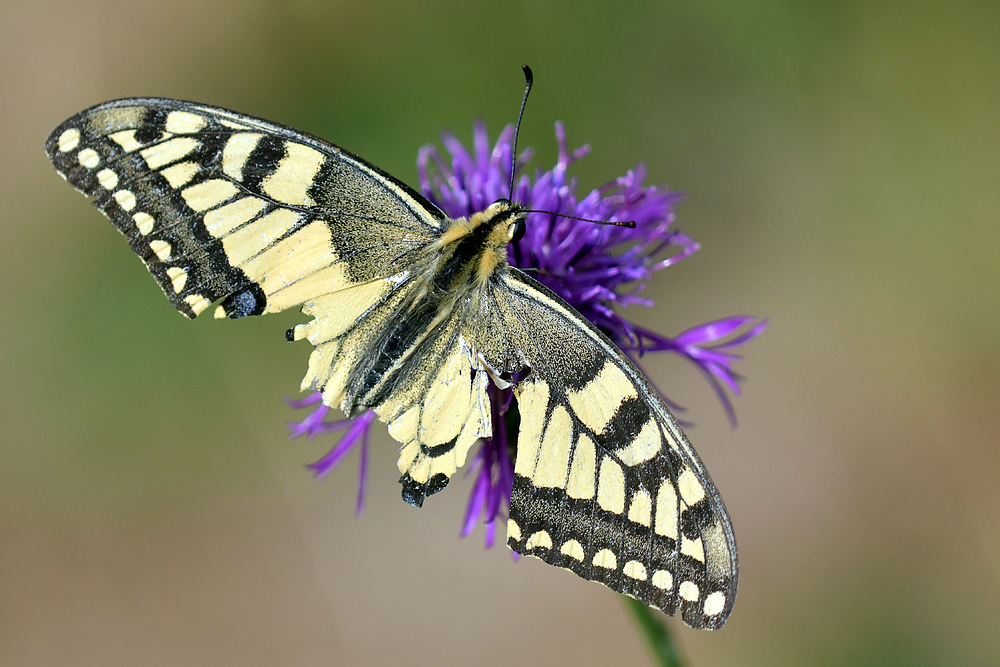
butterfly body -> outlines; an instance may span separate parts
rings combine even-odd
[[[442,334],[450,321],[467,322],[483,315],[483,310],[489,307],[484,295],[491,282],[500,280],[503,274],[512,269],[507,262],[506,249],[517,223],[526,217],[520,207],[501,201],[466,219],[448,220],[442,233],[426,244],[399,258],[399,265],[407,267],[397,278],[409,284],[407,295],[395,309],[391,322],[359,357],[360,361],[351,371],[345,385],[350,389],[339,405],[346,414],[355,415],[378,406],[400,385],[405,385],[414,364],[421,362],[420,346]],[[293,329],[289,339],[297,339]]]
[[[404,498],[414,506],[444,487],[477,441],[494,433],[490,387],[513,389],[520,418],[507,545],[680,616],[691,626],[714,629],[724,625],[734,602],[738,577],[736,544],[727,512],[702,463],[656,391],[630,359],[559,296],[507,262],[507,249],[524,225],[524,208],[502,200],[467,218],[452,219],[417,192],[357,156],[302,132],[228,110],[176,100],[137,98],[99,104],[68,119],[47,139],[46,150],[58,171],[110,218],[180,312],[192,318],[216,303],[215,316],[234,319],[299,307],[312,319],[289,330],[288,340],[308,340],[314,347],[301,388],[323,392],[323,402],[353,416],[372,409],[401,444],[399,463]]]

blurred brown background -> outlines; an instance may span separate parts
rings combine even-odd
[[[1000,246],[1000,4],[983,2],[655,2],[616,7],[600,2],[505,3],[264,1],[6,0],[0,6],[0,438],[0,663],[7,665],[330,664],[647,664],[646,653],[615,594],[532,560],[513,564],[504,547],[484,552],[480,535],[457,539],[469,482],[461,479],[418,512],[399,500],[394,445],[380,426],[373,447],[368,508],[360,521],[353,517],[357,457],[320,483],[303,469],[333,442],[287,442],[285,395],[295,395],[309,349],[282,339],[296,312],[254,321],[190,323],[174,312],[109,223],[58,178],[43,155],[42,142],[55,124],[88,105],[124,95],[166,95],[234,108],[320,134],[414,184],[416,149],[449,127],[468,142],[474,118],[485,118],[493,134],[516,116],[523,61],[532,64],[537,83],[521,135],[545,168],[555,159],[554,120],[566,121],[571,146],[590,142],[594,153],[573,168],[585,192],[644,159],[652,181],[687,192],[677,220],[704,248],[653,282],[656,309],[627,315],[668,334],[732,313],[773,317],[768,333],[747,347],[735,432],[697,372],[678,359],[647,359],[647,371],[698,423],[690,432],[727,502],[741,542],[741,592],[728,627],[711,635],[672,624],[691,665],[1000,665],[1000,285],[996,259]]]

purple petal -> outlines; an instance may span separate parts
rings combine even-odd
[[[367,475],[368,455],[370,432],[370,428],[365,428],[361,447],[359,455],[359,477],[355,516],[357,517],[361,515],[363,511]]]
[[[352,446],[365,436],[375,416],[374,411],[369,411],[349,421],[349,427],[338,443],[325,455],[315,462],[305,466],[314,472],[317,478],[325,477],[340,461],[350,450]]]
[[[287,404],[294,409],[298,409],[319,403],[322,399],[322,395],[321,392],[315,392],[305,398],[296,400],[288,398],[285,399]]]
[[[678,345],[696,345],[706,342],[715,342],[728,336],[734,331],[755,320],[756,318],[741,316],[711,322],[686,330],[673,339]]]

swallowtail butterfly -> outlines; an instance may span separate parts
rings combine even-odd
[[[735,599],[738,575],[736,543],[728,514],[699,457],[651,384],[605,335],[545,286],[507,262],[507,247],[527,213],[518,203],[501,200],[466,219],[451,219],[416,191],[362,159],[330,143],[285,126],[219,108],[171,99],[136,98],[106,102],[78,113],[55,129],[44,146],[57,171],[113,221],[177,310],[192,319],[215,304],[216,318],[240,318],[298,307],[313,319],[288,331],[289,340],[308,340],[314,347],[301,388],[322,391],[324,402],[354,416],[372,408],[401,445],[399,462],[405,498],[416,505],[445,486],[476,441],[493,433],[487,384],[512,378],[521,420],[507,533],[510,549],[570,570],[673,615],[677,610],[690,627],[717,629],[726,622]]]

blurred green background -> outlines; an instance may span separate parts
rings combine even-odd
[[[160,95],[222,105],[305,129],[353,150],[412,184],[416,151],[448,127],[468,142],[474,118],[484,118],[493,133],[515,118],[525,61],[537,77],[521,136],[543,167],[555,160],[554,120],[566,121],[571,146],[592,143],[594,153],[573,168],[585,192],[645,160],[651,180],[688,193],[677,220],[704,248],[650,285],[657,308],[627,315],[666,334],[733,313],[772,317],[768,333],[747,346],[735,432],[697,372],[679,359],[647,358],[646,369],[697,425],[689,431],[729,506],[738,535],[742,569],[740,598],[725,630],[703,634],[671,622],[691,665],[1000,665],[1000,276],[996,267],[1000,241],[1000,4],[984,2],[774,1],[469,3],[264,1],[5,0],[0,6],[0,313],[0,664],[434,664],[646,664],[646,651],[615,594],[532,560],[513,563],[505,548],[483,551],[480,531],[463,541],[457,535],[470,481],[462,478],[418,512],[399,500],[394,443],[376,428],[366,513],[354,520],[356,457],[319,483],[303,468],[333,442],[287,442],[285,396],[295,396],[309,347],[283,343],[298,313],[238,322],[188,321],[175,313],[110,224],[55,174],[41,150],[48,131],[79,109],[116,96]]]

